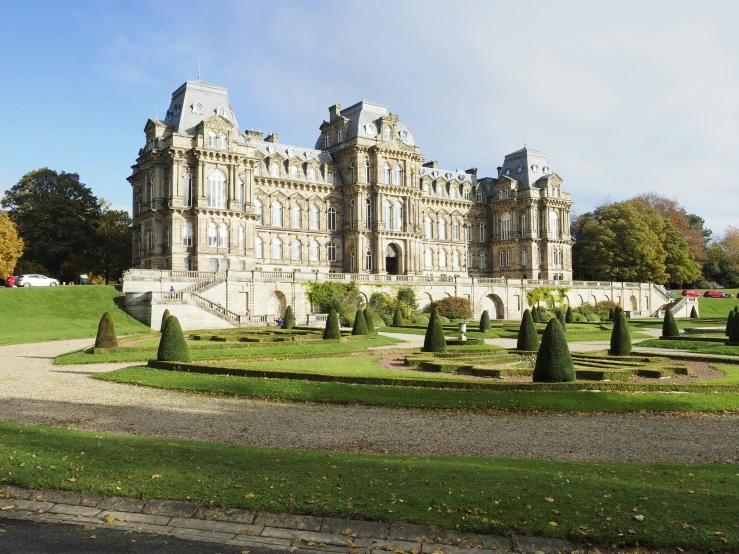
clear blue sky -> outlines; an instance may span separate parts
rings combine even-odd
[[[410,127],[424,155],[447,168],[476,165],[482,175],[493,175],[504,155],[524,145],[547,152],[553,169],[562,176],[580,214],[607,200],[618,201],[649,190],[678,199],[688,210],[705,218],[714,235],[739,222],[735,206],[739,193],[739,43],[737,2],[577,2],[439,1],[282,1],[186,2],[17,2],[4,5],[0,52],[0,101],[4,109],[0,124],[0,191],[12,186],[25,172],[41,167],[80,173],[82,181],[119,208],[130,209],[130,188],[126,179],[144,141],[143,126],[157,111],[163,117],[172,92],[187,79],[196,79],[199,51],[204,81],[227,87],[241,127],[279,133],[281,142],[312,147],[330,104],[347,106],[363,98],[388,105]]]

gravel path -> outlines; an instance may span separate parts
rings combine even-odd
[[[572,460],[629,461],[722,462],[739,463],[739,415],[684,416],[604,415],[477,414],[285,403],[207,397],[103,382],[87,378],[91,374],[123,367],[130,364],[53,366],[54,356],[91,344],[87,339],[0,347],[0,420],[59,426],[84,430],[256,445],[323,450],[420,454],[473,455]]]

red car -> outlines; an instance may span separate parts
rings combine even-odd
[[[703,296],[705,297],[716,298],[724,298],[724,293],[715,291],[710,291],[710,290],[705,292]]]
[[[13,287],[15,283],[16,277],[17,276],[11,276],[6,279],[6,283],[5,286],[8,287]]]
[[[683,296],[692,297],[698,297],[702,296],[701,294],[695,291],[691,290],[683,290],[682,293]]]

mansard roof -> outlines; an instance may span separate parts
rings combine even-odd
[[[233,124],[236,132],[236,140],[241,141],[238,123],[228,97],[227,89],[199,81],[187,81],[173,92],[171,102],[165,118],[166,123],[173,127],[174,132],[182,134],[195,135],[197,131],[197,127],[201,122],[214,116],[219,115]]]
[[[251,141],[254,147],[264,158],[278,153],[283,159],[288,159],[296,156],[303,162],[315,160],[320,164],[329,163],[333,162],[331,154],[320,150],[271,142],[261,141]]]
[[[552,172],[547,157],[544,152],[534,150],[524,146],[523,148],[505,156],[504,162],[501,168],[500,175],[509,177],[518,181],[520,185],[518,190],[524,190],[529,188],[543,175],[547,175]]]
[[[349,122],[346,136],[344,140],[359,138],[383,140],[382,129],[378,120],[384,117],[394,115],[389,112],[388,106],[363,100],[340,111],[338,116]],[[398,140],[404,144],[411,147],[415,146],[414,138],[409,128],[399,120],[393,120],[393,140]],[[316,142],[316,148],[322,148],[322,138],[320,135]]]

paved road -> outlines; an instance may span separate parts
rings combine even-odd
[[[500,457],[643,462],[654,461],[698,462],[726,461],[739,462],[739,414],[688,417],[593,414],[483,414],[312,404],[295,404],[212,397],[107,383],[88,378],[90,374],[122,367],[127,364],[53,366],[54,356],[89,344],[88,339],[0,347],[0,420],[52,425],[84,430],[255,445],[324,450],[445,455],[476,455]]]

